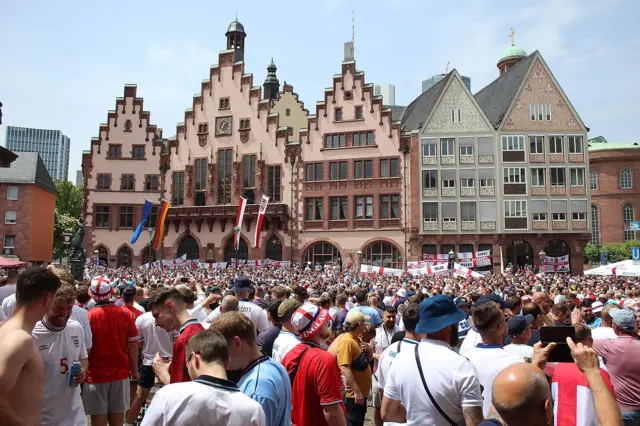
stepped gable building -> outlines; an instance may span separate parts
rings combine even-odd
[[[135,85],[125,85],[124,96],[116,99],[116,109],[108,112],[106,123],[100,124],[98,137],[91,138],[90,150],[83,152],[82,171],[84,179],[84,197],[83,210],[87,235],[84,240],[87,253],[93,253],[97,250],[99,258],[109,264],[128,265],[146,263],[150,257],[155,257],[154,251],[149,249],[151,235],[142,235],[133,246],[129,244],[132,233],[142,218],[144,200],[148,199],[156,204],[162,199],[162,179],[159,165],[163,147],[161,142],[162,130],[150,123],[150,113],[143,110],[143,99],[137,96],[137,89]],[[156,227],[158,205],[153,208],[150,218],[150,227]]]
[[[501,246],[507,264],[538,266],[542,255],[557,257],[569,254],[572,273],[582,272],[582,249],[589,237],[590,225],[586,207],[590,204],[585,178],[588,161],[586,142],[587,129],[538,51],[527,56],[522,49],[510,46],[498,63],[500,77],[472,97],[455,70],[409,105],[402,119],[403,139],[407,139],[412,147],[411,161],[422,169],[412,171],[412,181],[419,181],[422,186],[411,191],[412,204],[421,204],[421,209],[413,209],[411,217],[412,258],[427,253],[467,252],[491,249],[495,268],[499,263]]]
[[[640,176],[640,147],[638,143],[622,143],[608,142],[604,137],[600,136],[589,140],[589,163],[590,167],[589,180],[591,195],[591,213],[592,235],[591,242],[597,246],[637,239],[637,231],[631,229],[631,222],[638,220],[637,212],[640,208],[640,193],[638,189],[638,176]]]
[[[391,110],[383,106],[382,96],[374,96],[373,85],[365,83],[364,72],[356,70],[355,60],[347,60],[342,63],[341,73],[333,76],[331,87],[325,89],[324,99],[316,104],[315,114],[309,117],[308,128],[300,132],[300,161],[297,166],[298,181],[295,210],[301,213],[297,215],[297,238],[295,245],[300,249],[301,261],[315,263],[337,262],[346,265],[373,264],[402,269],[405,255],[405,237],[403,232],[406,207],[403,188],[403,176],[406,164],[400,149],[400,123],[392,121]]]

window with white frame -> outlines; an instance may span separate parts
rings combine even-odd
[[[474,188],[474,178],[462,178],[461,181],[461,188]]]
[[[570,171],[571,186],[584,186],[584,168],[571,168]]]
[[[527,217],[527,202],[523,200],[515,200],[513,201],[505,201],[504,204],[505,209],[504,212],[505,217]]]
[[[444,156],[454,156],[455,154],[455,139],[451,138],[443,138],[440,140],[441,144],[441,155]]]
[[[550,168],[550,178],[551,186],[565,186],[566,184],[565,173],[565,169],[563,168]]]
[[[502,137],[502,147],[503,151],[525,151],[524,135],[506,135]]]
[[[5,249],[14,249],[15,247],[15,235],[4,235],[4,239],[3,246]]]
[[[586,213],[584,212],[573,212],[572,215],[572,220],[577,221],[582,221],[586,220]]]
[[[551,104],[530,104],[530,119],[533,121],[551,121]]]
[[[563,152],[563,137],[561,136],[549,136],[549,152],[552,154],[562,154]]]
[[[590,169],[590,189],[593,190],[597,190],[598,188],[598,176],[596,172],[592,169]]]
[[[546,121],[550,121],[551,119],[551,105],[549,104],[545,104],[545,115]]]
[[[17,212],[14,210],[6,210],[5,213],[5,224],[16,224],[17,218]]]
[[[569,149],[569,153],[572,154],[581,154],[583,153],[583,149],[582,136],[577,135],[579,136],[570,136],[568,137]]]
[[[423,170],[422,172],[423,184],[423,189],[437,189],[437,170]]]
[[[8,186],[7,189],[7,200],[18,200],[18,187],[16,186]]]
[[[629,204],[625,204],[623,207],[624,236],[624,241],[635,240],[635,230],[631,229],[631,224],[634,220],[634,211],[633,207]]]
[[[526,168],[518,168],[510,167],[503,169],[504,173],[504,183],[509,184],[526,183]]]
[[[426,222],[438,222],[438,203],[430,202],[428,203],[426,202],[422,204],[423,210],[423,220]]]
[[[548,221],[547,220],[547,213],[534,213],[532,216],[533,221],[544,222]]]
[[[545,186],[545,169],[543,168],[532,168],[531,171],[531,186]]]
[[[436,156],[436,144],[423,144],[422,147],[423,157],[431,157]]]
[[[494,179],[492,178],[480,178],[480,187],[493,187],[494,185]]]
[[[552,221],[566,221],[567,217],[566,213],[552,213]]]
[[[474,155],[473,146],[461,146],[460,149],[460,155],[463,156],[472,156]]]
[[[460,123],[462,120],[462,116],[461,109],[452,109],[451,112],[451,122],[454,123]]]
[[[628,168],[623,168],[620,172],[620,178],[619,180],[620,184],[620,188],[624,189],[628,189],[632,188],[632,177],[631,172]]]
[[[443,182],[443,188],[455,188],[455,180],[453,179],[443,179],[442,184]]]
[[[591,242],[595,245],[600,245],[600,240],[599,217],[599,208],[595,205],[591,205],[591,215],[592,229]]]
[[[544,154],[544,136],[529,136],[530,153],[533,154]]]

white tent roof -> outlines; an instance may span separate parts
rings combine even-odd
[[[634,265],[632,260],[625,260],[623,261],[601,266],[588,270],[584,272],[585,275],[604,276],[614,275],[612,271],[616,267],[615,275],[620,276],[640,276],[640,265]]]

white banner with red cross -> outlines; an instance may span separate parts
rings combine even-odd
[[[565,255],[558,257],[544,257],[544,272],[570,272],[569,263],[569,255]]]
[[[438,264],[447,263],[448,263],[449,259],[448,254],[423,254],[423,257],[422,261],[425,264],[420,266],[430,266]]]
[[[448,272],[448,265],[444,263],[440,264],[431,266],[425,266],[417,268],[410,269],[407,271],[414,276],[427,275],[436,275]]]
[[[454,275],[465,277],[481,278],[485,277],[483,275],[468,268],[458,263],[454,263],[454,270],[453,268]]]
[[[389,268],[384,267],[380,266],[368,265],[362,264],[360,269],[361,274],[373,274],[386,275],[397,276],[402,275],[403,271],[399,269]]]
[[[491,265],[491,261],[490,250],[482,250],[484,251],[473,252],[457,253],[459,264],[468,268],[472,268]]]

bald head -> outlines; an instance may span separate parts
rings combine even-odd
[[[517,363],[501,371],[493,382],[492,393],[492,401],[496,410],[507,424],[529,426],[548,425],[553,414],[553,403],[549,385],[543,372],[538,368],[527,363]]]
[[[220,306],[220,312],[223,313],[235,311],[239,311],[239,302],[237,298],[233,295],[226,295],[222,300]]]

